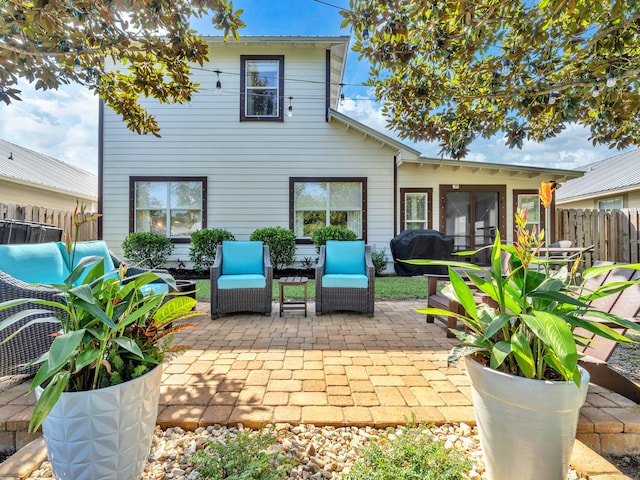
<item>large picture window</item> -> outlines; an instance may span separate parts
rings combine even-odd
[[[294,232],[297,239],[309,242],[313,234],[318,228],[332,225],[347,228],[354,232],[358,238],[366,239],[366,179],[362,178],[290,178],[290,227]]]
[[[159,233],[177,241],[190,241],[190,233],[205,227],[206,183],[206,177],[131,177],[130,181],[131,199],[130,231]]]
[[[284,56],[248,56],[242,55],[241,60],[241,100],[240,117],[241,121],[283,121]]]

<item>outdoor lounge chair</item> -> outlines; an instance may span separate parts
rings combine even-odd
[[[346,310],[367,313],[370,318],[374,315],[374,301],[375,269],[372,262],[370,246],[365,246],[364,241],[327,241],[325,246],[321,246],[320,255],[315,274],[316,285],[315,289],[316,314],[321,316],[323,312],[338,310]]]
[[[272,308],[272,288],[273,270],[270,260],[269,247],[258,241],[225,241],[217,247],[215,261],[210,271],[211,287],[211,317],[215,320],[220,314],[235,312],[257,312],[266,315],[270,315]]]
[[[640,386],[610,368],[607,362],[612,355],[618,343],[601,337],[594,338],[593,334],[582,328],[576,328],[573,333],[593,340],[578,351],[584,355],[578,361],[591,375],[591,382],[609,389],[622,395],[640,404]],[[634,321],[640,321],[638,314],[640,310],[640,284],[636,284],[618,293],[594,300],[590,303],[598,309]],[[586,287],[591,290],[608,283],[631,280],[640,280],[640,271],[631,269],[619,268],[590,279],[587,283]],[[628,329],[613,324],[608,325],[619,333],[624,335]],[[595,262],[596,265],[611,262]]]

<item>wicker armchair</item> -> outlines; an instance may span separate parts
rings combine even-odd
[[[32,319],[26,319],[0,332],[0,376],[29,375],[35,374],[39,366],[23,367],[21,366],[48,351],[54,337],[51,335],[61,330],[58,322],[33,324],[8,342],[2,343],[6,338]],[[0,302],[22,298],[32,298],[46,300],[55,300],[56,290],[46,287],[32,286],[13,277],[0,270]],[[0,311],[0,323],[12,315],[23,309],[39,309],[50,310],[50,315],[43,314],[39,317],[57,317],[63,312],[54,308],[31,303]]]
[[[211,316],[214,320],[221,314],[235,312],[257,312],[266,315],[270,315],[272,310],[272,294],[273,270],[270,260],[269,247],[259,242],[244,242],[226,241],[217,246],[215,261],[210,271],[211,287]],[[236,259],[243,264],[248,258],[246,254],[238,255],[237,248],[246,248],[251,249],[262,249],[261,265],[256,265],[248,269],[234,269],[231,261]],[[225,280],[233,283],[225,285]],[[262,282],[265,286],[255,286]],[[263,280],[257,277],[264,276]],[[262,244],[256,247],[257,243]]]
[[[371,248],[360,241],[352,242],[328,241],[326,246],[321,246],[319,260],[316,268],[315,279],[316,283],[315,290],[316,314],[321,316],[323,312],[339,310],[355,311],[365,313],[370,317],[374,317],[374,302],[375,270],[371,257]],[[331,265],[331,260],[327,263],[327,247],[331,256],[336,247],[364,251],[364,260],[357,270],[362,268],[363,274],[355,274],[361,277],[366,276],[365,285],[354,288],[348,285],[353,281],[348,278],[356,270],[348,269],[341,273],[340,268]],[[326,282],[330,278],[324,276],[328,274],[334,276],[331,283]]]
[[[61,310],[47,306],[29,303],[14,307],[0,311],[0,323],[19,311],[29,309],[48,310],[50,314],[44,313],[21,321],[0,331],[0,377],[11,376],[34,375],[40,365],[28,367],[22,366],[28,362],[37,358],[48,351],[54,338],[52,334],[60,331],[60,321],[44,322],[31,325],[7,342],[2,341],[17,331],[21,326],[31,322],[35,318],[53,317],[57,320],[65,313]],[[56,300],[57,290],[40,285],[29,283],[15,277],[22,273],[20,267],[12,274],[0,269],[0,303],[16,299],[31,298],[52,301]],[[43,284],[61,282],[68,274],[68,270],[64,273],[60,273],[55,279],[51,280],[44,278],[50,267],[47,262],[42,262],[41,269],[45,274],[38,282]],[[34,251],[45,249],[49,252],[58,252],[58,247],[52,242],[38,244],[29,244],[28,248]],[[126,273],[128,277],[148,270],[137,267],[129,267]],[[122,261],[109,252],[112,261],[117,269]],[[56,265],[60,266],[62,259]],[[37,282],[24,278],[30,282]]]

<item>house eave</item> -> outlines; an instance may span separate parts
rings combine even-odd
[[[573,170],[546,168],[548,167],[535,167],[506,164],[445,159],[426,157],[420,157],[414,160],[404,160],[408,163],[414,163],[424,167],[426,166],[435,170],[444,168],[452,170],[459,170],[463,168],[467,170],[486,172],[492,174],[501,174],[516,177],[535,178],[541,176],[548,176],[547,180],[553,180],[559,183],[575,178],[581,177],[585,172]]]

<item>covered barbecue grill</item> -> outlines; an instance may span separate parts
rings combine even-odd
[[[406,230],[391,240],[390,245],[391,252],[394,260],[394,268],[397,275],[402,276],[412,276],[428,274],[447,274],[447,267],[443,266],[435,266],[413,265],[397,261],[400,259],[419,259],[442,260],[451,260],[454,243],[453,239],[445,236],[436,230]]]

